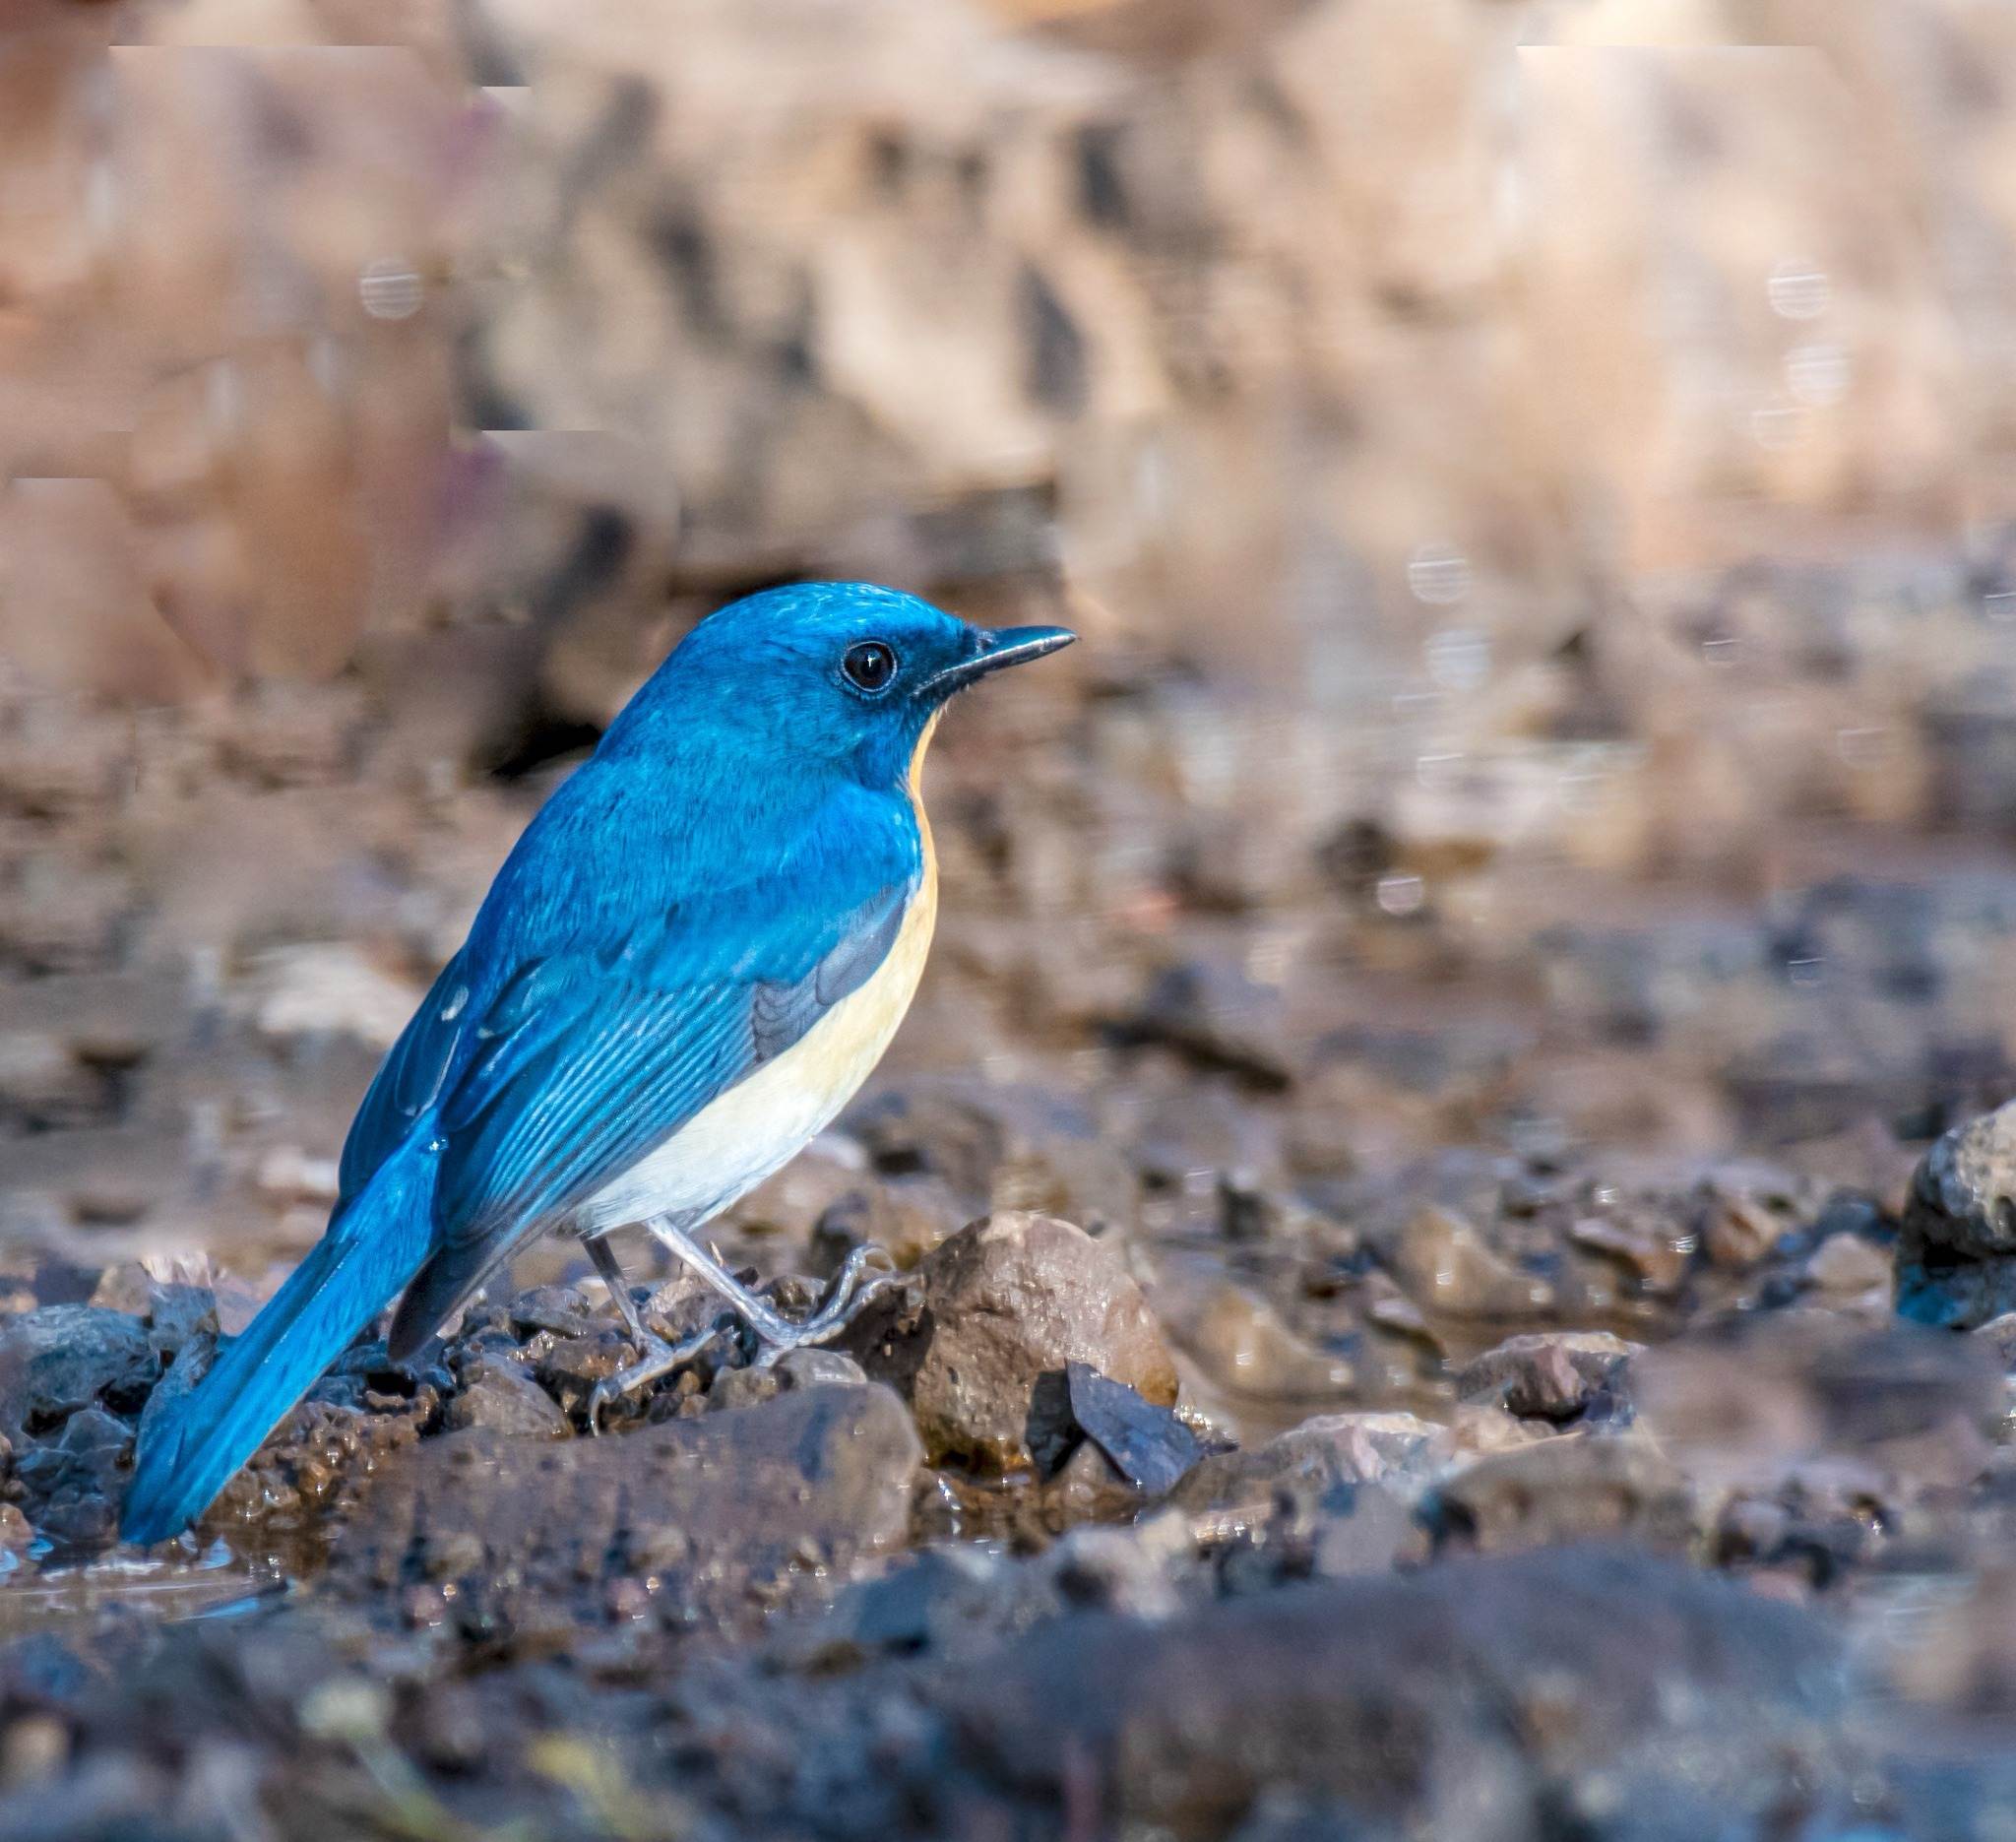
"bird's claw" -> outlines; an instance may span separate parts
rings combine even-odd
[[[672,1344],[647,1333],[640,1339],[641,1360],[597,1383],[590,1393],[585,1410],[590,1434],[599,1437],[603,1429],[602,1417],[607,1408],[666,1374],[701,1352],[724,1329],[724,1319],[718,1319]]]
[[[843,1332],[868,1303],[898,1278],[884,1250],[870,1242],[852,1248],[818,1305],[802,1319],[788,1323],[784,1335],[775,1334],[768,1326],[758,1328],[759,1348],[753,1366],[770,1367],[792,1349],[822,1344]],[[884,1269],[864,1279],[867,1269],[878,1261]]]
[[[842,1333],[867,1303],[898,1278],[883,1249],[865,1243],[852,1249],[816,1307],[801,1319],[789,1319],[759,1299],[749,1298],[747,1309],[739,1306],[672,1345],[643,1330],[637,1334],[642,1353],[638,1362],[597,1383],[588,1396],[585,1413],[590,1433],[600,1436],[605,1410],[690,1360],[738,1317],[749,1326],[758,1346],[752,1366],[767,1369],[792,1349],[821,1344]],[[869,1269],[879,1262],[884,1270],[870,1274]]]

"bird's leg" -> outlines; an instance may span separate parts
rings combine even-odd
[[[602,1415],[604,1408],[657,1380],[704,1349],[721,1332],[722,1324],[714,1321],[674,1343],[667,1343],[647,1328],[620,1265],[603,1236],[585,1239],[587,1251],[610,1293],[640,1353],[640,1361],[598,1383],[588,1399],[587,1412],[591,1433],[600,1434]]]
[[[762,1347],[756,1358],[756,1366],[769,1366],[791,1349],[825,1342],[841,1332],[881,1288],[886,1274],[861,1284],[865,1269],[879,1250],[865,1244],[852,1250],[818,1305],[802,1319],[791,1319],[735,1279],[714,1252],[697,1240],[680,1221],[661,1217],[645,1224],[655,1238],[703,1276],[748,1323]]]
[[[622,1268],[605,1237],[598,1236],[584,1239],[583,1244],[622,1316],[633,1339],[643,1349],[648,1350],[662,1341],[647,1329]]]

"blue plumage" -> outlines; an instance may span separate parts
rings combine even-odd
[[[198,1516],[288,1409],[412,1275],[426,1255],[430,1237],[431,1159],[423,1149],[407,1148],[386,1162],[244,1333],[224,1346],[195,1391],[172,1408],[163,1424],[148,1426],[124,1507],[121,1534],[143,1545],[175,1535]]]
[[[468,936],[383,1065],[357,1115],[343,1156],[340,1197],[329,1234],[211,1373],[143,1443],[124,1522],[130,1540],[158,1540],[187,1525],[334,1357],[405,1288],[391,1335],[394,1356],[411,1355],[526,1238],[562,1222],[675,1141],[688,1123],[841,1011],[888,960],[929,867],[911,773],[931,720],[951,693],[988,669],[1050,650],[1070,637],[1052,628],[986,634],[909,597],[858,584],[777,590],[724,608],[695,629],[612,726],[594,757],[547,801],[500,871]]]

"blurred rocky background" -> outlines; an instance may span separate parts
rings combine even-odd
[[[0,1828],[38,1836],[165,1810],[177,1835],[272,1834],[277,1782],[315,1834],[571,1833],[1555,1837],[1990,1835],[2010,1785],[2007,1377],[2016,1359],[2016,1125],[1985,1113],[2016,1095],[2016,32],[2002,0],[0,0]],[[564,1445],[616,1333],[574,1248],[545,1247],[424,1375],[354,1360],[299,1416],[182,1565],[101,1560],[135,1415],[187,1339],[234,1330],[323,1226],[349,1111],[529,815],[685,627],[732,594],[807,573],[889,580],[981,619],[1067,619],[1088,644],[958,711],[931,759],[946,917],[915,1014],[858,1108],[723,1229],[738,1260],[814,1280],[874,1239],[915,1279],[864,1370],[902,1396],[840,1414],[824,1370],[774,1391],[728,1360],[661,1397],[662,1526],[639,1530],[604,1448]],[[985,1353],[985,1399],[944,1398],[915,1312],[955,1337],[982,1281],[1041,1327]],[[559,1559],[510,1518],[534,1463],[564,1471],[584,1528]],[[160,1620],[309,1578],[325,1624]],[[1383,1634],[1297,1700],[1300,1632],[1329,1619]],[[1127,1301],[1139,1338],[1045,1318],[1049,1297]],[[867,1455],[836,1502],[795,1493],[824,1440]],[[720,1450],[772,1490],[761,1518],[705,1493]],[[147,1654],[161,1744],[133,1750],[129,1657]],[[240,1747],[241,1700],[281,1678],[303,1699]],[[531,1712],[554,1653],[587,1684]],[[1348,1750],[1369,1727],[1416,1737],[1381,1762]],[[1505,1558],[1600,1536],[1633,1553]],[[1013,1692],[962,1702],[975,1657]]]

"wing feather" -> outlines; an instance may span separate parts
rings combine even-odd
[[[774,919],[753,942],[720,934],[721,951],[705,951],[710,921],[687,915],[666,918],[662,939],[633,941],[618,958],[582,950],[530,962],[503,985],[470,1033],[464,1059],[439,1099],[442,1162],[435,1189],[437,1250],[401,1305],[394,1346],[410,1351],[529,1235],[584,1203],[665,1142],[714,1100],[803,1037],[835,1005],[865,983],[896,942],[914,883],[909,879],[885,886],[838,918]]]
[[[472,993],[460,952],[446,966],[380,1067],[351,1125],[341,1158],[339,1188],[344,1203],[363,1189],[389,1155],[408,1139],[417,1119],[439,1097],[471,1020],[467,1015]]]

